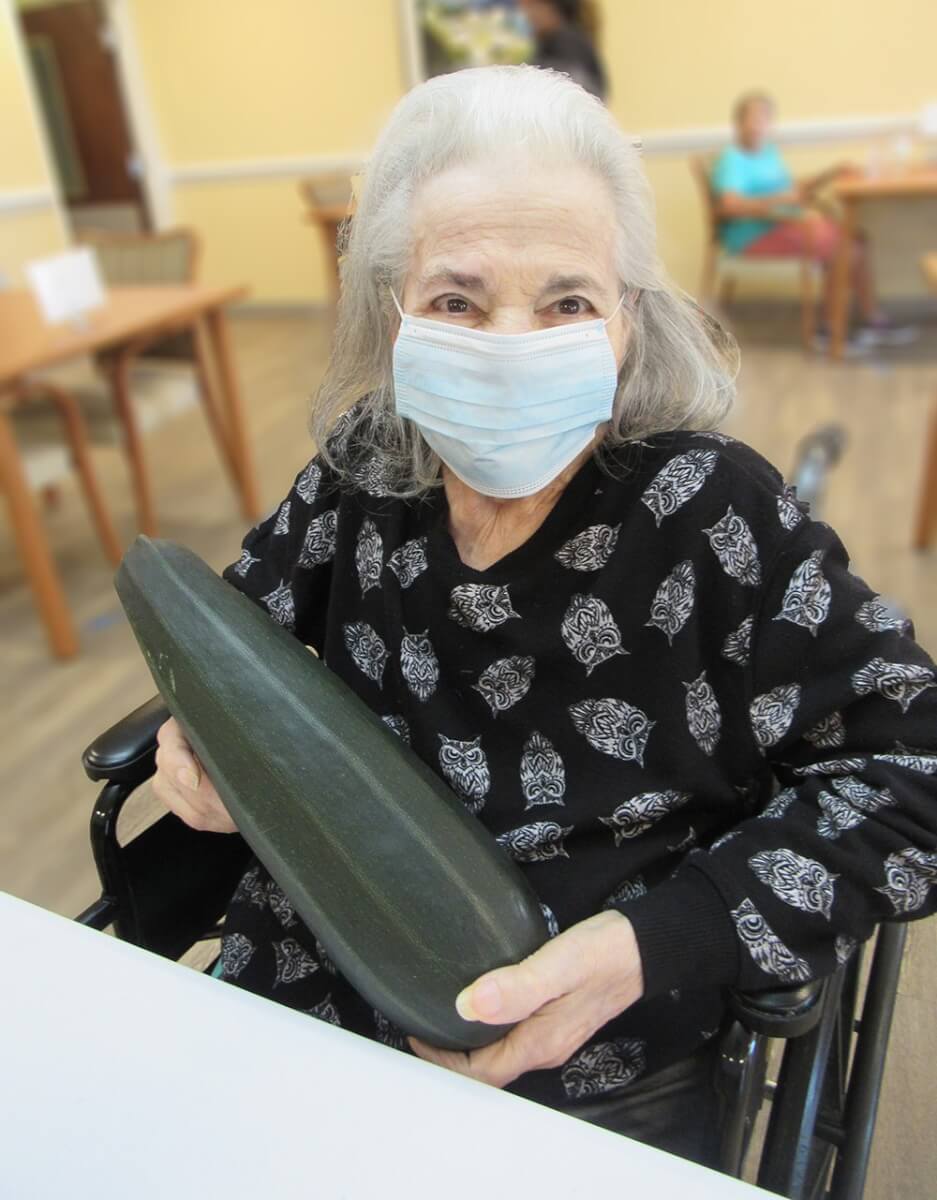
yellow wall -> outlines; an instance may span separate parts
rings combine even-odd
[[[399,0],[121,0],[129,6],[142,68],[142,80],[168,171],[203,164],[313,156],[353,156],[367,150],[404,87]],[[612,81],[612,110],[625,127],[642,134],[723,124],[733,96],[752,85],[767,87],[780,99],[782,120],[912,113],[937,96],[932,47],[937,43],[937,5],[931,0],[889,0],[887,7],[860,0],[789,0],[778,6],[746,0],[659,0],[654,4],[604,0],[602,48]],[[174,217],[199,227],[205,242],[205,272],[210,279],[248,281],[261,302],[319,301],[325,297],[325,267],[315,231],[304,223],[294,179],[237,179],[221,181],[177,181],[170,190]],[[700,205],[683,157],[649,158],[647,168],[657,197],[662,253],[676,279],[692,290],[698,278],[703,235]],[[45,186],[48,182],[6,22],[0,19],[0,189]],[[39,252],[58,243],[56,225],[50,214],[0,214],[0,270],[22,251]],[[795,172],[845,156],[861,158],[867,148],[856,144],[788,151]]]
[[[404,86],[397,0],[279,0],[265,5],[248,0],[131,0],[146,82],[169,167],[242,159],[354,154],[368,147]],[[642,133],[723,124],[732,96],[753,84],[771,89],[782,103],[782,118],[799,119],[914,112],[937,94],[931,47],[937,43],[937,6],[929,0],[891,0],[886,9],[849,0],[787,0],[782,7],[741,0],[661,0],[653,5],[603,0],[603,51],[612,80],[612,109],[625,127]],[[271,302],[323,298],[324,264],[312,230],[302,224],[293,180],[181,182],[173,188],[176,218],[199,225],[206,237],[206,269],[210,276],[250,279],[257,298]],[[699,202],[683,158],[650,158],[647,167],[657,196],[662,252],[672,272],[683,285],[693,289],[698,278],[703,234]],[[842,155],[861,156],[867,147],[853,146],[790,151],[792,166],[802,172]]]
[[[15,51],[14,30],[9,13],[0,6],[0,142],[0,273],[18,283],[22,264],[29,258],[55,251],[62,246],[61,227],[53,207],[25,211],[5,209],[2,205],[4,193],[39,190],[51,187],[42,148],[34,122],[25,81]]]
[[[342,157],[366,152],[404,87],[397,0],[275,0],[270,4],[245,0],[132,0],[132,11],[143,71],[167,164],[172,167],[236,160],[326,155]],[[175,218],[198,225],[205,237],[205,271],[209,278],[249,280],[258,299],[272,302],[320,300],[325,297],[325,264],[315,229],[304,223],[295,180],[254,180],[182,182],[173,189]]]
[[[937,36],[937,6],[930,0],[784,0],[776,5],[749,0],[664,0],[640,4],[625,0],[603,0],[603,44],[612,77],[612,108],[627,127],[660,130],[725,122],[732,97],[744,90],[762,86],[778,97],[784,119],[913,112],[937,95],[932,44]]]
[[[603,52],[611,75],[610,107],[625,128],[641,133],[725,124],[733,97],[753,87],[764,88],[777,97],[781,121],[917,113],[926,102],[937,100],[937,74],[934,69],[933,47],[937,41],[937,4],[930,0],[889,0],[884,6],[865,0],[788,0],[779,5],[740,0],[662,0],[649,4],[635,4],[627,0],[603,0]],[[684,287],[694,291],[699,278],[704,233],[700,201],[684,158],[648,158],[647,168],[657,201],[660,246],[669,270]],[[855,142],[839,146],[791,148],[784,152],[795,174],[807,174],[839,160],[862,161],[872,148]],[[901,276],[900,290],[916,287],[916,279],[883,260],[879,274]]]
[[[4,283],[17,286],[24,286],[25,282],[22,272],[23,265],[31,259],[54,253],[64,248],[65,242],[61,224],[54,208],[51,207],[11,213],[0,213],[0,272],[5,278]]]

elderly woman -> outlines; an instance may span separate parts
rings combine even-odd
[[[810,518],[770,465],[745,446],[713,431],[733,402],[733,347],[665,278],[655,252],[650,200],[635,150],[598,101],[551,71],[502,67],[448,74],[416,88],[400,102],[372,156],[344,259],[339,327],[312,420],[318,451],[274,514],[249,533],[227,578],[312,648],[455,792],[521,867],[541,900],[554,938],[524,963],[492,972],[462,992],[457,1006],[469,1020],[518,1023],[501,1042],[464,1056],[410,1041],[421,1057],[686,1155],[712,1157],[712,1046],[723,1019],[723,987],[764,988],[829,974],[881,920],[925,916],[937,900],[937,691],[932,663],[849,566],[836,535]],[[340,977],[276,884],[254,863],[230,904],[222,955],[224,979],[369,1037],[406,1049],[406,1039]],[[231,831],[233,824],[172,721],[162,730],[157,787],[165,803],[195,828]]]

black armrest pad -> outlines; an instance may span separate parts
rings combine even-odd
[[[105,780],[132,786],[141,783],[155,772],[156,734],[161,725],[168,719],[170,714],[160,696],[156,696],[123,718],[91,743],[82,755],[82,763],[88,777],[96,782]]]
[[[820,1002],[824,991],[825,980],[819,978],[800,985],[763,991],[742,992],[733,989],[728,992],[728,1006],[733,1015],[751,1032],[764,1034],[771,1037],[798,1037],[811,1029],[821,1015],[822,1007]]]

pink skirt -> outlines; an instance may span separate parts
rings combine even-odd
[[[835,255],[841,236],[840,228],[835,222],[827,218],[819,218],[811,222],[811,235],[808,248],[808,237],[802,222],[782,221],[746,247],[742,253],[747,257],[788,257],[803,258],[809,253],[812,258],[824,263],[829,263]]]

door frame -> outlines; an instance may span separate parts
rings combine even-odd
[[[101,0],[113,39],[112,51],[132,142],[141,164],[140,185],[154,230],[170,227],[174,222],[171,185],[160,143],[155,118],[145,84],[129,0]],[[0,19],[6,18],[13,31],[15,51],[25,83],[34,122],[42,148],[53,203],[67,243],[73,240],[66,206],[61,193],[43,116],[29,63],[23,30],[14,0],[0,0]]]

